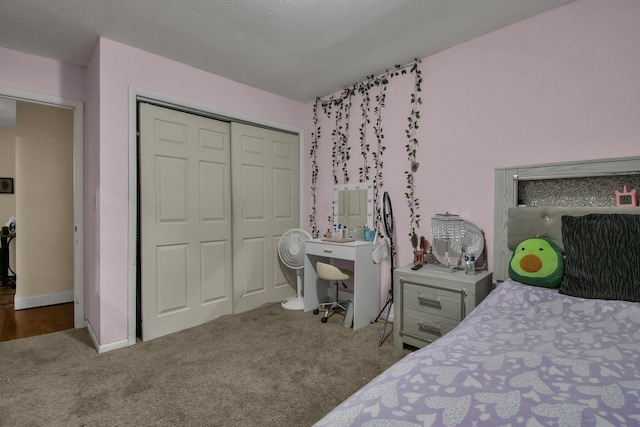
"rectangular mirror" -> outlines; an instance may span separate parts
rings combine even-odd
[[[373,230],[373,185],[369,182],[336,185],[334,189],[334,224],[341,224],[351,230],[356,229],[361,225]]]

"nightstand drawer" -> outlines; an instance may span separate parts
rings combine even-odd
[[[451,319],[435,315],[427,315],[423,312],[413,310],[406,308],[403,315],[403,328],[402,335],[409,336],[428,342],[432,342],[439,338],[457,326],[459,322]]]
[[[414,284],[407,281],[403,281],[403,303],[405,308],[428,314],[431,314],[454,320],[458,322],[464,318],[465,314],[463,311],[465,306],[464,301],[464,294],[460,291],[456,289],[446,289],[425,284]]]

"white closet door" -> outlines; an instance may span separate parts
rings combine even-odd
[[[200,324],[232,312],[232,278],[230,154],[230,124],[146,104],[140,104],[140,184],[141,188],[140,213],[141,222],[142,324],[143,340],[148,340]]]
[[[267,303],[277,302],[295,295],[296,280],[294,274],[280,263],[277,251],[278,240],[287,229],[299,227],[299,136],[241,124],[231,123],[232,153],[233,244],[234,248],[233,265],[234,280],[233,285],[233,312],[238,313],[252,309]]]

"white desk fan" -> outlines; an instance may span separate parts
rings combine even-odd
[[[280,258],[284,265],[296,271],[297,281],[297,295],[281,303],[282,307],[289,310],[303,310],[304,307],[302,293],[302,271],[304,267],[305,249],[305,245],[306,241],[312,238],[304,229],[290,229],[284,233],[279,242],[278,247],[278,253]]]

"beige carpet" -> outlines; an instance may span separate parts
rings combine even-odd
[[[241,315],[225,317],[194,328],[124,349],[98,354],[92,344],[86,329],[68,331],[0,343],[0,426],[310,426],[338,404],[408,352],[393,348],[390,335],[379,349],[378,342],[383,325],[382,320],[355,331],[342,326],[342,315],[336,315],[326,324],[309,312],[287,311],[275,303]],[[393,329],[389,323],[387,334]]]

